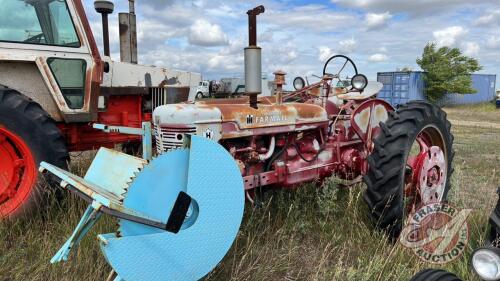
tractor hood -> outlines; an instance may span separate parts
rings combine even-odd
[[[225,103],[228,102],[222,99],[220,103],[205,102],[176,104],[160,106],[154,110],[153,117],[155,125],[192,125],[212,123],[232,123],[237,125],[237,130],[276,126],[285,126],[302,124],[323,122],[328,120],[326,111],[321,107],[317,105],[300,103],[285,103],[280,105],[274,104],[260,104],[258,109],[250,107],[243,100],[239,104],[237,99],[234,103]]]
[[[102,87],[122,88],[127,87],[162,87],[166,85],[173,85],[191,87],[195,88],[201,80],[201,74],[193,72],[189,72],[170,69],[159,67],[134,64],[125,62],[113,61],[108,57],[104,57],[103,60],[109,64],[109,71],[103,75],[103,80]]]
[[[153,118],[155,125],[175,124],[176,125],[193,125],[199,123],[220,123],[222,119],[221,111],[216,108],[205,107],[195,104],[182,103],[180,104],[171,104],[160,106],[155,109],[153,113]]]

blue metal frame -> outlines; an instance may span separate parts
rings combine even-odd
[[[142,138],[143,159],[152,160],[152,128],[150,122],[142,122],[142,128],[127,127],[121,126],[111,126],[103,124],[93,124],[93,128],[101,130],[107,133],[117,133],[135,135],[140,135]]]

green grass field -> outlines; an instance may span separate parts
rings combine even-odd
[[[230,251],[216,269],[207,276],[207,280],[406,280],[421,269],[432,266],[421,261],[409,250],[397,244],[390,243],[382,233],[374,230],[367,216],[368,211],[362,199],[363,185],[349,189],[338,189],[333,182],[327,182],[321,190],[310,184],[293,192],[286,191],[270,192],[260,208],[255,208],[247,204],[243,223],[238,237]],[[54,200],[33,216],[13,222],[0,222],[0,280],[105,280],[110,270],[99,249],[95,234],[113,232],[116,228],[116,220],[104,218],[84,240],[66,263],[52,265],[48,262],[73,229],[85,207],[82,201],[69,197],[59,203]],[[456,155],[454,163],[455,168],[450,195],[450,203],[458,207],[475,209],[469,219],[470,241],[464,256],[443,266],[466,280],[478,280],[471,271],[469,261],[472,249],[483,243],[488,217],[496,201],[496,186],[500,184],[500,130],[487,124],[500,124],[500,110],[496,110],[492,104],[445,109],[450,119],[480,122],[483,126],[462,125],[453,127]],[[83,174],[91,158],[91,153],[86,153],[73,161],[72,172]]]

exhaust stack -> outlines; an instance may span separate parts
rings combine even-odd
[[[108,15],[113,13],[114,9],[114,5],[113,2],[106,0],[96,0],[94,3],[94,7],[97,13],[100,13],[102,17],[103,40],[104,50],[104,55],[106,56],[110,56],[109,35]]]
[[[119,13],[119,24],[120,46],[120,58],[122,62],[129,62],[135,64],[138,62],[137,55],[137,34],[136,25],[135,4],[135,0],[129,0],[129,13]]]
[[[261,54],[261,48],[257,46],[257,15],[264,13],[265,7],[261,5],[247,11],[248,18],[249,42],[249,46],[244,49],[245,77],[245,90],[249,98],[250,107],[257,108],[257,97],[262,91],[262,77]]]

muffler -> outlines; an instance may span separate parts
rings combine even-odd
[[[257,46],[257,15],[264,13],[265,7],[261,5],[247,11],[249,24],[248,31],[249,29],[249,46],[244,49],[245,77],[245,91],[249,98],[250,107],[257,108],[257,97],[262,91],[262,75],[261,52],[261,48]]]

